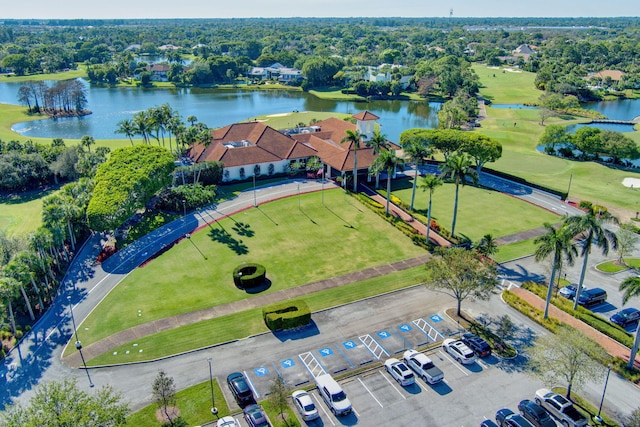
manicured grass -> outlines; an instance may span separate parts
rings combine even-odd
[[[176,397],[177,401],[176,406],[179,408],[181,417],[186,421],[189,426],[201,425],[215,420],[210,411],[211,407],[211,391],[209,379],[207,381],[177,392]],[[127,419],[127,426],[136,427],[157,427],[162,424],[157,421],[155,416],[158,406],[153,403],[130,415]],[[231,414],[224,398],[217,378],[213,380],[215,404],[220,418]],[[202,372],[208,374],[208,364],[203,359],[202,366]],[[149,392],[151,392],[152,384],[149,384]]]
[[[497,262],[501,263],[509,261],[515,259],[533,254],[535,251],[536,246],[533,241],[535,239],[526,240],[498,247],[498,252],[492,258]]]
[[[319,121],[332,117],[343,119],[351,117],[351,114],[343,114],[331,112],[302,111],[304,112],[276,113],[272,115],[257,116],[256,119],[275,129],[283,129],[292,127],[299,123],[309,124],[312,119],[315,119]]]
[[[481,87],[480,91],[483,97],[493,103],[506,104],[529,104],[536,103],[541,93],[532,91],[534,87],[535,73],[525,72],[521,71],[517,72],[508,71],[504,68],[498,69],[490,68],[485,65],[474,64],[472,68],[480,78],[481,83]]]
[[[263,321],[261,307],[218,318],[204,321],[146,336],[118,347],[89,361],[91,366],[149,360],[237,339],[268,331]],[[424,280],[424,266],[419,266],[384,276],[380,276],[370,279],[311,294],[301,297],[308,305],[313,312],[414,285]]]
[[[617,259],[604,262],[597,265],[596,268],[598,270],[605,273],[615,273],[623,271],[629,269],[629,268],[638,269],[640,268],[640,258],[624,258],[624,265],[619,264]]]
[[[89,343],[135,325],[166,317],[252,297],[233,286],[232,271],[241,261],[257,262],[265,266],[271,283],[268,293],[371,267],[417,256],[425,253],[390,225],[339,189],[324,192],[325,206],[322,206],[320,192],[278,200],[261,206],[257,209],[249,209],[193,234],[190,241],[183,241],[145,266],[135,270],[109,294],[83,324],[83,340]],[[209,258],[205,261],[196,249],[194,244]]]
[[[17,82],[32,81],[55,80],[65,80],[79,78],[86,78],[87,76],[85,68],[83,66],[79,66],[76,70],[71,70],[63,72],[54,73],[48,74],[38,74],[22,76],[9,75],[7,74],[0,75],[0,82]]]
[[[486,234],[490,234],[495,238],[509,235],[539,227],[545,222],[553,223],[559,221],[559,216],[550,212],[510,196],[495,191],[469,186],[460,187],[459,196],[458,213],[455,234],[468,236],[473,242],[477,241]],[[432,206],[433,212],[431,217],[450,232],[451,228],[454,208],[455,187],[454,183],[446,183],[434,191]],[[411,199],[413,179],[405,179],[392,182],[392,193],[409,204]],[[428,194],[417,188],[414,206],[416,211],[421,211],[426,217],[428,204]]]
[[[11,235],[18,236],[25,236],[36,229],[41,223],[42,199],[56,190],[50,188],[49,190],[35,191],[13,195],[3,194],[0,198],[0,229]]]

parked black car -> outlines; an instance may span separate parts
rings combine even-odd
[[[538,427],[556,427],[556,424],[550,416],[541,406],[534,402],[527,399],[521,401],[518,405],[518,409],[523,417],[525,418],[535,426]]]
[[[497,411],[496,416],[496,420],[497,424],[501,427],[532,427],[532,424],[519,414],[516,414],[508,408],[504,408]]]
[[[610,317],[610,321],[624,328],[631,324],[638,322],[640,319],[640,310],[635,308],[629,307],[619,311]]]
[[[484,339],[469,333],[463,335],[461,340],[470,348],[471,348],[478,357],[486,357],[491,355],[491,347]]]
[[[607,295],[606,291],[600,288],[593,288],[582,291],[578,299],[578,304],[585,307],[589,307],[604,303],[607,299]]]
[[[247,381],[243,374],[239,372],[231,373],[227,378],[227,382],[228,386],[234,397],[239,406],[243,406],[247,404],[255,402],[252,390],[249,386]]]

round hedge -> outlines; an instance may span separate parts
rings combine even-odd
[[[263,284],[266,279],[266,268],[260,264],[254,263],[244,263],[235,268],[233,274],[233,279],[236,286],[242,289],[249,289],[257,287]]]

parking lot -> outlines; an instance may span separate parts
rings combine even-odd
[[[496,411],[506,406],[516,410],[517,403],[524,398],[531,398],[540,384],[520,372],[517,362],[501,360],[494,355],[473,364],[464,366],[453,360],[439,345],[443,339],[458,333],[458,326],[443,314],[436,313],[354,336],[340,342],[331,342],[288,357],[262,363],[243,371],[259,401],[268,397],[269,390],[275,376],[281,376],[290,390],[314,387],[313,377],[326,372],[343,380],[339,381],[353,405],[353,414],[335,418],[315,389],[310,392],[320,412],[320,419],[309,422],[311,426],[376,425],[387,423],[397,425],[413,425],[420,419],[420,425],[441,426],[475,426],[486,418],[493,419]],[[411,387],[401,387],[380,365],[389,357],[401,358],[405,349],[423,347],[430,344],[432,349],[426,353],[445,374],[445,380],[432,386],[419,379]],[[226,400],[233,408],[235,404],[227,388],[223,386]],[[348,375],[358,370],[358,375]]]

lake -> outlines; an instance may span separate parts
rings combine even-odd
[[[88,88],[88,108],[93,114],[79,118],[47,119],[15,124],[11,129],[25,136],[50,138],[79,139],[88,134],[96,139],[121,139],[127,137],[115,133],[117,123],[124,119],[131,119],[135,113],[167,103],[181,115],[183,120],[192,115],[212,129],[264,115],[296,111],[316,111],[355,114],[366,109],[380,117],[381,132],[391,141],[398,142],[402,131],[411,128],[434,128],[438,125],[437,113],[441,104],[433,102],[396,101],[351,102],[323,100],[307,93],[295,91],[271,90],[247,91],[239,89],[230,90],[190,88],[157,89],[92,87],[85,82]],[[17,95],[21,83],[0,83],[0,103],[18,104]],[[289,127],[297,124],[292,122]]]

